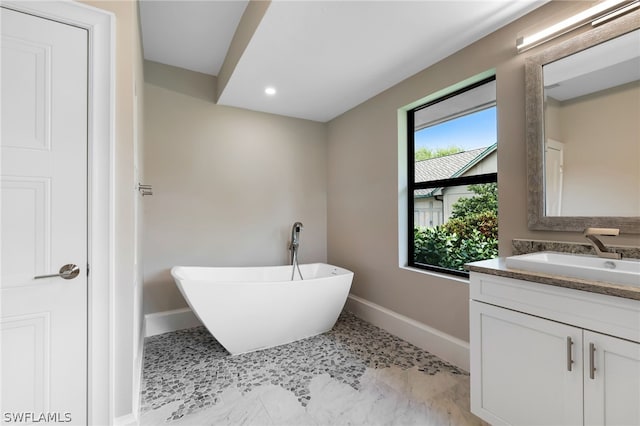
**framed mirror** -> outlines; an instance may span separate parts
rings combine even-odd
[[[528,215],[528,227],[533,230],[582,231],[588,227],[606,227],[619,228],[621,233],[640,233],[640,11],[636,11],[549,48],[525,60]]]

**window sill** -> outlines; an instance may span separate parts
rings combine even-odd
[[[467,284],[469,284],[469,278],[461,277],[433,271],[407,266],[399,266],[400,269],[418,273],[435,277]]]

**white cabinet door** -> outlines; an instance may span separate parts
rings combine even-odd
[[[584,331],[584,364],[585,368],[584,391],[584,401],[585,425],[640,425],[640,344],[588,331]]]
[[[581,329],[482,303],[471,301],[471,307],[471,404],[472,412],[494,425],[502,424],[523,425],[577,425],[583,423],[582,400],[583,373],[582,356],[582,333]]]

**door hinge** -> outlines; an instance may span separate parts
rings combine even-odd
[[[89,277],[90,266],[87,262],[87,268],[86,266],[87,273],[87,277]]]

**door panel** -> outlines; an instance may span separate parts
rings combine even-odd
[[[50,179],[45,177],[38,178],[18,177],[7,177],[3,176],[0,189],[2,193],[2,223],[6,225],[2,227],[2,238],[8,241],[20,241],[20,244],[13,244],[10,250],[2,250],[2,288],[7,288],[32,284],[34,276],[44,274],[52,269],[50,260],[51,220],[49,209],[50,203]]]
[[[2,320],[2,331],[0,337],[3,346],[21,348],[21,351],[3,351],[2,364],[2,381],[12,385],[11,387],[3,385],[3,413],[9,407],[18,412],[26,412],[30,411],[43,412],[48,405],[46,390],[49,384],[49,361],[50,357],[48,337],[50,333],[49,328],[49,313],[38,313],[29,315],[17,316]]]
[[[3,103],[3,120],[2,133],[3,139],[8,136],[8,141],[2,146],[9,147],[50,150],[50,142],[48,129],[50,122],[50,93],[51,89],[49,68],[51,56],[51,47],[46,44],[12,37],[3,33],[2,40],[2,60],[15,64],[10,67],[3,68],[2,81],[3,98],[8,104]]]
[[[85,424],[87,396],[87,74],[87,34],[86,30],[2,8],[2,132],[0,156],[1,234],[0,328],[2,364],[2,422],[7,421],[6,414],[33,413],[36,418],[41,414],[68,424]],[[77,277],[68,280],[58,277],[35,279],[36,276],[57,273],[61,265],[77,264],[81,271]]]

